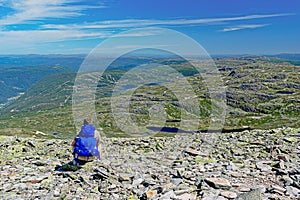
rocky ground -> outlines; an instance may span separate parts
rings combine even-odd
[[[185,200],[192,199],[218,200],[229,199],[247,200],[266,199],[300,199],[300,129],[281,128],[270,130],[257,130],[223,134],[207,133],[180,135],[173,137],[124,139],[118,138],[102,138],[102,160],[88,163],[78,168],[67,164],[72,158],[70,145],[71,140],[25,138],[6,136],[0,136],[0,199],[122,199],[181,199]]]

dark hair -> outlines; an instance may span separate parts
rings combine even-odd
[[[91,124],[92,120],[89,118],[83,120],[85,121],[84,122],[83,121],[84,125],[89,124]]]

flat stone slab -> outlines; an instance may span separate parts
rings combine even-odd
[[[205,181],[208,185],[216,189],[229,189],[231,188],[231,184],[230,183],[227,179],[223,178],[206,178]]]

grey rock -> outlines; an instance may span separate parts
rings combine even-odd
[[[230,183],[227,179],[223,178],[206,178],[205,180],[207,184],[216,189],[229,189],[231,188],[231,184]]]
[[[282,193],[286,191],[286,189],[278,185],[273,185],[272,184],[271,189],[276,190],[282,192]]]
[[[292,197],[296,197],[300,198],[300,190],[297,188],[291,186],[287,186],[286,189],[286,194],[292,196]]]
[[[120,195],[119,195],[115,193],[114,192],[111,196],[111,199],[114,200],[119,200],[120,199]]]
[[[266,191],[266,187],[263,185],[260,185],[256,186],[250,189],[253,191],[257,191],[256,190],[260,192],[261,193],[265,193]]]
[[[131,181],[131,178],[134,176],[125,173],[121,173],[120,175],[119,173],[119,181],[122,181],[120,182],[125,181]]]
[[[96,199],[100,197],[104,199],[136,199],[146,195],[147,199],[194,199],[197,194],[197,198],[218,200],[232,199],[237,195],[236,199],[298,199],[300,176],[299,158],[300,148],[294,143],[289,143],[282,140],[283,137],[291,137],[289,132],[284,129],[278,129],[274,134],[269,131],[255,130],[242,133],[229,133],[217,135],[215,142],[205,143],[205,134],[182,136],[171,138],[108,138],[103,139],[103,144],[107,144],[105,151],[111,153],[104,156],[102,160],[88,164],[72,172],[65,172],[53,171],[56,165],[64,165],[72,159],[72,155],[69,149],[70,141],[54,139],[40,140],[34,138],[30,140],[35,147],[30,146],[27,138],[18,143],[13,140],[1,140],[0,159],[0,199]],[[158,143],[162,145],[163,149],[155,147]],[[23,152],[21,148],[27,148],[28,152]],[[300,134],[298,130],[292,134]],[[272,186],[274,180],[279,181]],[[207,141],[211,135],[207,135]],[[181,144],[177,145],[179,139]],[[186,153],[181,151],[187,149]]]
[[[220,195],[227,198],[228,199],[235,199],[237,196],[238,195],[234,192],[230,191],[221,191]]]
[[[246,193],[243,193],[239,194],[237,198],[235,199],[238,200],[262,200],[262,196],[260,191],[258,190],[254,190]]]
[[[175,194],[173,190],[171,190],[165,193],[159,197],[159,200],[165,200],[174,199],[176,195]]]
[[[93,177],[93,179],[98,179],[102,180],[107,179],[110,177],[110,174],[102,170],[96,168],[96,169],[93,170],[96,172],[96,173],[92,175]]]
[[[228,169],[226,170],[237,171],[240,169],[232,162],[230,162],[229,166],[228,164],[226,168]]]
[[[186,148],[184,152],[188,154],[193,156],[197,156],[203,154],[201,152],[190,148],[187,148],[187,150]]]
[[[293,183],[293,179],[286,175],[284,175],[283,177],[282,175],[281,181],[283,181],[285,185],[285,186],[289,186]]]
[[[46,176],[38,176],[40,177],[35,176],[31,177],[32,176],[28,176],[24,178],[20,181],[24,182],[35,183],[39,183],[43,181],[43,180],[49,178]]]
[[[211,196],[202,198],[202,200],[226,200],[226,198],[222,196],[220,196],[214,195],[216,196]]]
[[[172,183],[177,186],[178,185],[182,183],[184,181],[180,178],[172,178]]]
[[[53,193],[54,198],[55,197],[59,197],[60,196],[60,192],[59,188],[56,188]]]
[[[241,192],[250,192],[252,190],[248,187],[241,187],[237,189]]]
[[[176,195],[176,198],[174,199],[183,200],[196,200],[196,195],[194,194],[186,193],[182,193],[184,194]]]
[[[145,180],[142,178],[137,178],[139,179],[134,179],[132,183],[133,188],[134,187],[139,185]]]
[[[27,187],[28,186],[24,183],[18,183],[14,185],[13,186],[13,187],[21,191],[26,189]]]
[[[262,161],[258,162],[256,164],[257,169],[258,169],[263,172],[267,172],[272,170],[272,167],[266,164]]]
[[[174,192],[176,195],[180,195],[185,194],[190,192],[190,189],[183,189],[179,190],[175,190]]]

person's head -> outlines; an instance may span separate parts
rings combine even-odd
[[[85,119],[84,120],[84,125],[89,124],[93,123],[91,122],[93,121],[89,118]]]

